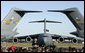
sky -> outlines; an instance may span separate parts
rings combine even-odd
[[[80,13],[84,16],[84,1],[1,1],[1,21],[6,17],[9,12],[10,12],[11,8],[15,8],[14,7],[26,10],[40,11],[44,11],[41,13],[29,13],[24,15],[22,19],[21,19],[19,23],[15,28],[19,29],[16,31],[21,34],[15,35],[17,36],[21,36],[33,34],[41,33],[45,32],[43,30],[44,26],[43,23],[30,23],[28,22],[33,21],[44,20],[42,19],[46,18],[46,20],[57,21],[63,22],[61,24],[59,23],[46,23],[47,25],[46,24],[47,27],[45,28],[49,29],[49,32],[47,33],[56,34],[57,34],[65,36],[75,36],[68,33],[72,32],[77,30],[76,29],[74,26],[67,17],[66,15],[58,12],[47,12],[47,10],[63,10],[68,8],[72,8],[75,7],[79,9]]]

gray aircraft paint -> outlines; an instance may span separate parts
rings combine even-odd
[[[12,8],[11,10],[6,17],[2,20],[1,25],[1,38],[5,39],[3,38],[10,38],[8,37],[13,36],[17,34],[18,34],[15,29],[15,31],[13,31],[14,28],[18,23],[25,14],[25,13],[29,13],[42,12],[40,11],[28,11],[17,8]],[[9,21],[9,22],[13,21],[13,23],[7,23],[3,21]],[[16,23],[17,21],[17,24]]]
[[[28,23],[44,23],[44,31],[43,36],[43,40],[45,44],[45,46],[53,46],[54,45],[52,39],[52,35],[47,33],[46,32],[46,23],[60,23],[62,22],[55,21],[51,21],[44,19],[45,20],[36,21],[32,21]]]
[[[74,32],[69,33],[72,34],[78,37],[83,38],[84,38],[84,23],[77,23],[77,21],[81,21],[84,22],[84,18],[81,14],[77,8],[67,8],[69,9],[61,10],[48,10],[48,12],[60,12],[65,14],[65,16],[66,14],[69,19],[73,24],[76,28],[77,30]]]
[[[48,33],[44,34],[48,37],[43,37],[43,39],[45,43],[46,46],[53,45],[53,43],[52,39],[51,34],[46,34]]]

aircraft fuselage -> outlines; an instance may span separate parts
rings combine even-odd
[[[53,46],[54,45],[52,39],[51,35],[49,34],[40,34],[38,37],[38,43],[41,47],[42,45],[49,46]]]

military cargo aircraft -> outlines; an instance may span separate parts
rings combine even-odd
[[[35,38],[39,39],[38,40],[39,47],[40,46],[44,45],[47,46],[54,46],[52,39],[51,35],[52,36],[53,35],[45,32],[50,31],[46,29],[46,23],[60,23],[62,22],[55,21],[51,21],[44,19],[45,20],[36,21],[28,22],[31,23],[44,23],[44,33],[36,34],[23,36],[21,37],[15,37],[17,38],[13,41],[18,41],[18,39],[26,39],[26,41],[30,41]]]
[[[66,36],[54,34],[45,33],[47,32],[50,31],[46,29],[46,23],[60,23],[62,22],[55,21],[51,21],[44,19],[45,20],[36,21],[32,21],[28,23],[44,23],[44,33],[36,34],[23,36],[17,37],[15,37],[14,42],[18,42],[20,38],[21,39],[25,39],[26,41],[30,41],[34,39],[35,38],[39,39],[38,40],[39,47],[40,46],[44,45],[47,46],[54,46],[54,44],[52,40],[55,39],[57,40],[55,41],[58,41],[60,43],[64,43],[65,40],[71,40],[72,43],[77,43],[77,39],[81,40],[82,39],[78,38]]]

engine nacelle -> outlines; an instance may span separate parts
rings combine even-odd
[[[27,37],[26,40],[27,42],[32,40],[31,37]]]
[[[18,42],[18,38],[14,38],[13,41],[14,42]]]
[[[72,41],[72,43],[78,43],[78,40],[73,38]]]
[[[63,37],[59,37],[58,40],[60,43],[64,42],[64,38]]]

